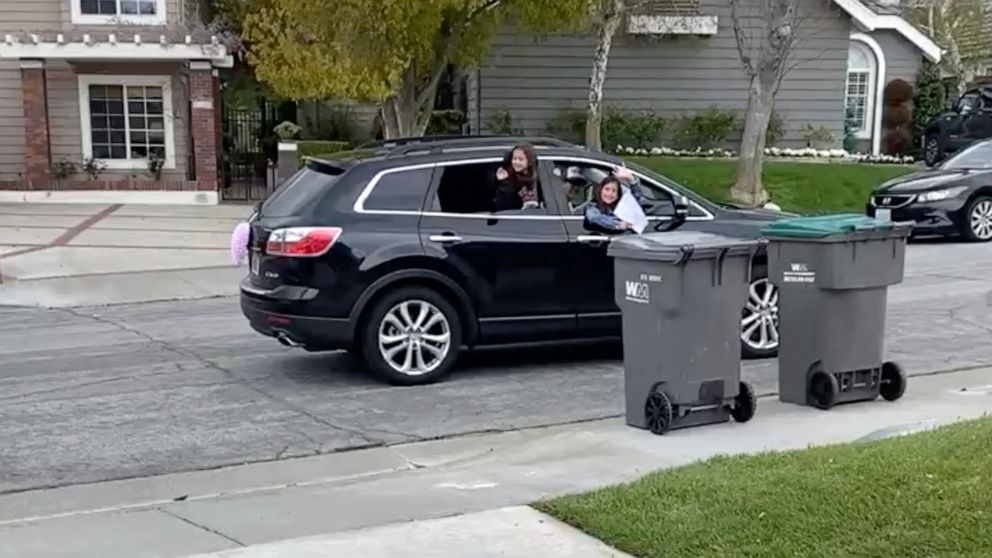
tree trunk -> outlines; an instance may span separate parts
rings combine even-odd
[[[607,74],[607,69],[613,38],[622,20],[624,5],[624,0],[613,0],[612,6],[603,13],[603,18],[599,26],[597,47],[595,52],[590,80],[585,137],[585,144],[589,150],[602,151],[603,91]]]
[[[426,84],[418,86],[418,80],[412,68],[408,69],[397,91],[383,102],[379,110],[383,120],[383,131],[385,139],[393,139],[407,137],[420,137],[425,135],[435,105],[439,79],[437,75],[433,75]]]
[[[774,102],[774,81],[766,83],[759,74],[751,79],[749,88],[747,109],[740,153],[736,183],[731,191],[732,198],[747,207],[759,207],[768,202],[768,195],[763,186],[762,176],[764,153],[768,126]]]

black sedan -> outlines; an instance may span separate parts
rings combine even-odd
[[[915,222],[914,236],[952,236],[974,241],[985,242],[992,240],[992,139],[976,144],[960,152],[933,170],[911,174],[888,181],[875,189],[867,206],[868,215],[883,219]]]

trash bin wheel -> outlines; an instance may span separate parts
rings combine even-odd
[[[818,371],[814,372],[809,381],[809,392],[814,406],[820,409],[827,410],[831,408],[836,404],[839,393],[839,384],[835,376],[819,369]]]
[[[731,416],[736,422],[745,423],[751,420],[756,415],[757,399],[754,390],[750,384],[742,381],[740,384],[740,390],[738,395],[735,399],[734,405],[731,411]]]
[[[886,362],[882,364],[880,394],[886,401],[895,401],[899,399],[904,395],[906,388],[907,378],[901,367],[896,362]]]
[[[670,400],[664,392],[658,391],[654,391],[648,397],[646,403],[645,410],[648,427],[652,433],[659,435],[663,434],[669,430],[673,419],[673,408]]]

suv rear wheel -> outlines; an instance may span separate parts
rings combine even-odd
[[[454,364],[460,351],[462,339],[462,325],[457,311],[442,295],[433,290],[423,287],[402,287],[388,293],[376,302],[363,325],[360,333],[362,352],[367,363],[374,372],[391,383],[398,385],[418,385],[434,382],[446,375]]]

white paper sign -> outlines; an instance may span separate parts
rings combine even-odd
[[[641,234],[648,224],[647,218],[643,210],[634,195],[625,189],[624,195],[621,198],[614,211],[615,216],[627,222],[631,223],[633,229],[636,233]]]

